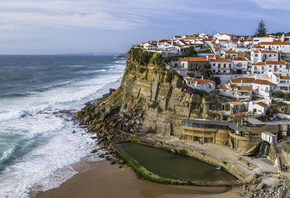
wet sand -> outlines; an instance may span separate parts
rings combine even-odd
[[[127,198],[172,198],[176,197],[181,198],[235,198],[239,198],[239,190],[225,187],[206,187],[184,186],[164,185],[137,178],[135,173],[127,166],[119,169],[119,165],[112,165],[107,161],[100,161],[93,164],[82,164],[80,163],[76,164],[74,168],[80,172],[62,184],[57,188],[42,192],[37,193],[36,197],[39,198],[112,198],[110,197]]]

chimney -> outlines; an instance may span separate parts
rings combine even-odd
[[[201,80],[205,79],[204,78],[202,74]]]
[[[173,39],[171,39],[171,46],[173,46]]]
[[[241,87],[243,84],[243,80],[241,80]]]

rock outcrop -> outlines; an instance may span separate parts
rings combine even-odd
[[[81,124],[87,125],[90,131],[98,132],[100,143],[104,137],[103,133],[107,133],[111,136],[105,136],[112,140],[120,138],[116,136],[120,131],[125,133],[135,135],[141,135],[147,132],[155,132],[167,136],[173,135],[179,137],[182,133],[181,125],[183,119],[200,117],[206,114],[204,110],[208,110],[207,102],[203,99],[208,95],[205,91],[193,90],[193,94],[185,84],[182,78],[178,74],[173,71],[169,71],[161,62],[160,54],[148,52],[138,48],[132,48],[128,54],[127,65],[120,87],[114,91],[93,103],[88,103],[80,112],[76,113],[76,118],[80,120]]]

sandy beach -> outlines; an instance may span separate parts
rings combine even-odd
[[[125,197],[144,198],[169,198],[173,197],[184,198],[192,197],[207,198],[239,198],[239,189],[233,189],[225,187],[207,187],[185,186],[178,186],[158,184],[145,180],[137,178],[136,174],[127,165],[119,169],[119,165],[111,165],[109,161],[102,161],[91,164],[78,163],[74,165],[74,168],[80,172],[62,184],[57,188],[42,192],[37,193],[36,198],[97,198],[104,198],[117,197],[121,198]]]

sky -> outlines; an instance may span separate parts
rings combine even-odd
[[[264,19],[268,32],[290,32],[290,0],[284,0],[112,0],[108,1],[102,0],[10,0],[0,2],[0,54],[59,54],[82,53],[123,53],[129,51],[131,45],[152,40],[171,38],[175,35],[186,35],[194,33],[201,33],[212,34],[218,32],[229,33],[239,35],[252,35],[255,31],[260,20]]]

